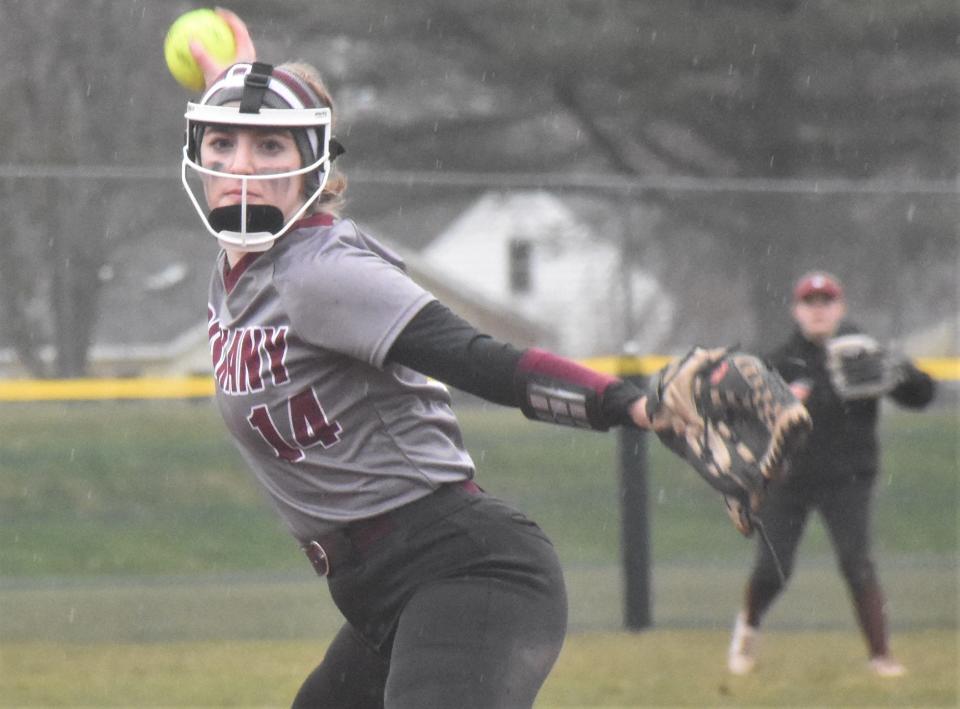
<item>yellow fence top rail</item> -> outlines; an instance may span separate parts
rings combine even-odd
[[[209,397],[214,394],[213,379],[209,376],[168,378],[100,378],[78,379],[22,380],[0,380],[0,401],[28,401],[144,399],[175,399]]]
[[[182,399],[211,397],[215,393],[212,375],[178,377],[51,379],[0,379],[0,400],[6,402],[145,399]],[[616,376],[643,376],[653,374],[673,358],[667,356],[656,355],[639,357],[614,356],[585,359],[583,364],[599,371]],[[940,358],[917,358],[917,365],[937,380],[955,382],[960,380],[960,358],[944,357]]]

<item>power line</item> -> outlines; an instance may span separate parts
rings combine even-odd
[[[347,173],[352,183],[418,186],[449,186],[487,188],[514,188],[592,189],[628,193],[639,193],[652,191],[716,193],[720,192],[818,194],[907,194],[960,195],[960,180],[808,178],[693,177],[689,176],[632,176],[605,174],[549,173],[501,173],[458,171],[378,170],[354,168]],[[0,179],[17,180],[44,179],[145,180],[178,180],[179,168],[172,166],[64,165],[38,164],[0,164]]]

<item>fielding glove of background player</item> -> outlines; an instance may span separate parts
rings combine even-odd
[[[780,375],[753,355],[721,349],[698,348],[665,367],[653,379],[648,393],[647,414],[662,442],[689,463],[710,485],[723,494],[728,513],[739,531],[749,537],[755,525],[753,517],[762,499],[767,482],[782,476],[788,455],[799,446],[812,425],[808,412],[791,391]]]
[[[904,373],[904,358],[896,356],[871,337],[863,334],[849,334],[832,338],[826,342],[826,365],[832,386],[839,396],[845,400],[881,397],[891,391],[902,381]]]

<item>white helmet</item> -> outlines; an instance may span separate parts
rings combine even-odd
[[[330,136],[331,110],[305,81],[291,72],[257,62],[234,64],[206,91],[199,103],[188,103],[186,113],[186,135],[181,168],[182,184],[207,229],[222,245],[237,247],[250,251],[265,251],[297,221],[322,192],[330,172],[330,164],[344,149]],[[200,165],[199,149],[205,127],[211,124],[290,128],[304,167],[283,173],[244,175],[221,172]],[[301,207],[285,222],[281,210],[273,205],[247,204],[247,187],[250,180],[283,179],[302,174],[306,176],[306,197]],[[188,167],[198,174],[241,180],[241,204],[215,208],[207,214],[188,180]]]

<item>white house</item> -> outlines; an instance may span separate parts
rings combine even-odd
[[[561,199],[544,191],[490,192],[481,197],[425,248],[421,255],[425,262],[467,289],[539,323],[554,334],[554,342],[543,343],[570,357],[586,357],[618,354],[632,341],[644,352],[655,352],[669,333],[674,310],[673,303],[654,277],[639,268],[626,268],[615,240],[603,239]]]

